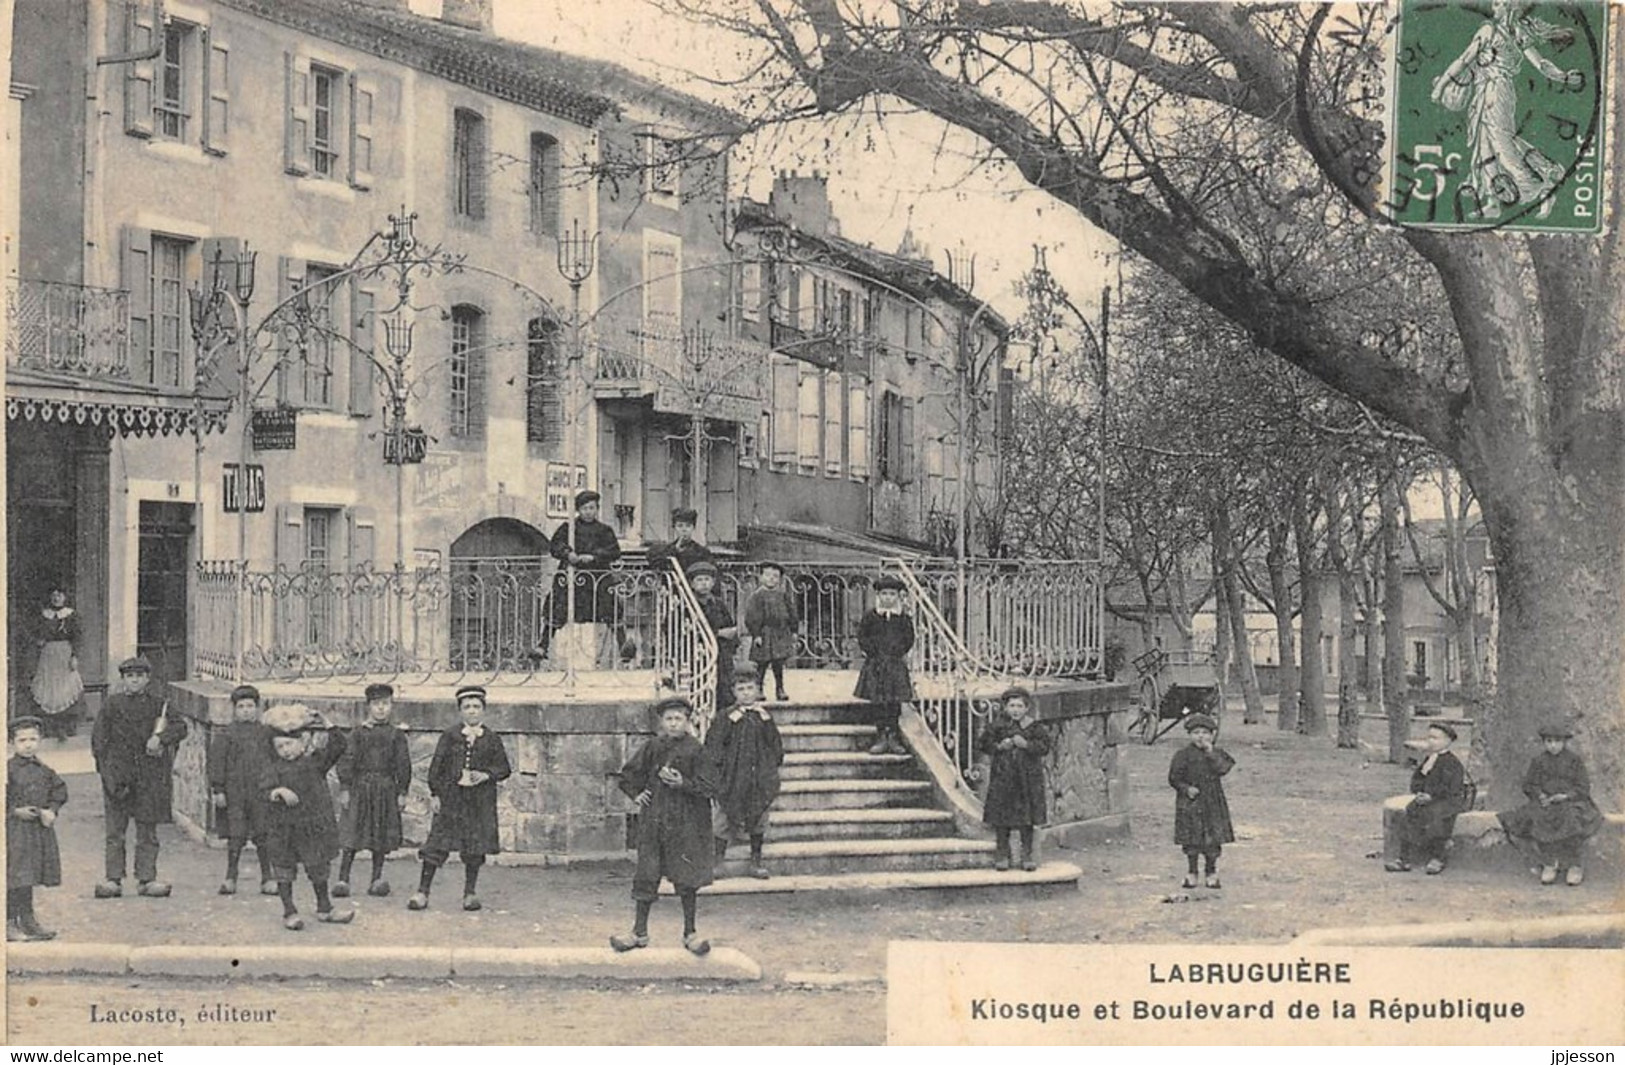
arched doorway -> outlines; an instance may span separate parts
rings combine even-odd
[[[543,631],[543,612],[552,566],[548,554],[549,541],[539,529],[513,517],[488,518],[470,527],[453,542],[450,551],[451,593],[451,665],[464,670],[525,670],[533,668]]]

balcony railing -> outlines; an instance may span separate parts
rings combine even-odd
[[[5,312],[7,320],[6,366],[37,369],[90,377],[126,380],[130,377],[128,292],[40,280],[7,279]]]
[[[591,341],[595,354],[594,373],[598,383],[635,387],[655,394],[658,409],[670,413],[689,414],[700,412],[716,417],[737,419],[738,412],[748,410],[753,421],[764,400],[766,375],[769,362],[767,346],[745,339],[731,338],[700,330],[670,330],[640,322],[611,319],[599,324]]]

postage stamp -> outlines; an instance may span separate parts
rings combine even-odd
[[[1452,230],[1502,228],[1526,232],[1593,233],[1600,232],[1605,174],[1600,164],[1606,96],[1607,9],[1602,2],[1480,3],[1403,0],[1394,45],[1386,212],[1400,225]]]

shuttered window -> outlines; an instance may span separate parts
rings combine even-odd
[[[478,308],[468,305],[458,305],[452,309],[450,349],[448,362],[449,382],[449,431],[452,436],[470,439],[484,439],[485,415],[483,403],[485,354],[484,347],[485,322],[483,313]]]
[[[454,111],[452,152],[453,180],[453,213],[460,217],[473,220],[484,219],[486,212],[486,138],[485,119],[478,113],[468,109],[459,108]]]
[[[804,472],[816,472],[820,458],[821,428],[822,383],[818,371],[809,367],[799,366],[798,421],[799,425],[797,456],[799,465]]]

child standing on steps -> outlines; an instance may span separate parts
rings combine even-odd
[[[1023,870],[1034,871],[1038,868],[1035,846],[1035,827],[1047,820],[1047,800],[1043,762],[1052,745],[1047,731],[1032,717],[1033,697],[1029,691],[1015,686],[1001,696],[1003,714],[995,717],[977,740],[977,751],[990,757],[988,789],[984,803],[984,823],[994,829],[996,836],[995,869],[1003,872],[1012,866],[1011,833],[1020,831]]]
[[[233,722],[213,736],[208,751],[208,776],[214,804],[218,812],[217,831],[227,839],[226,875],[218,890],[223,896],[237,893],[241,854],[249,842],[253,841],[259,866],[261,894],[277,894],[266,835],[265,798],[259,790],[260,777],[271,752],[271,731],[260,721],[263,703],[258,689],[244,684],[234,689],[231,695]]]
[[[371,873],[367,894],[377,897],[388,896],[391,887],[383,877],[384,859],[403,842],[401,808],[406,800],[412,778],[412,765],[405,732],[391,722],[393,687],[379,682],[365,688],[366,718],[350,735],[348,751],[336,768],[341,790],[340,844],[342,849],[340,870],[332,891],[336,897],[348,897],[352,864],[358,851],[370,850]]]
[[[301,704],[283,704],[266,711],[265,720],[271,731],[273,755],[262,766],[259,789],[266,802],[266,833],[269,844],[272,871],[284,909],[283,925],[288,931],[299,931],[306,927],[293,900],[293,885],[299,866],[303,866],[316,898],[318,920],[324,923],[349,923],[355,916],[353,909],[335,914],[329,892],[329,873],[338,849],[338,827],[326,775],[347,748],[342,733],[332,730],[322,716]]]
[[[776,562],[766,561],[760,564],[758,586],[748,599],[744,611],[745,627],[752,637],[749,659],[757,665],[756,684],[765,695],[765,683],[768,670],[772,671],[776,687],[776,698],[780,701],[788,700],[784,676],[786,662],[795,652],[796,632],[799,626],[799,614],[794,595],[785,582],[782,567]]]
[[[784,760],[783,742],[777,725],[770,716],[755,678],[743,673],[734,679],[735,704],[731,711],[719,712],[707,734],[704,746],[714,768],[718,791],[713,824],[716,860],[723,860],[728,842],[750,841],[750,876],[764,880],[770,876],[763,860],[763,850],[770,809],[780,792],[780,767]]]
[[[1524,777],[1522,789],[1529,801],[1516,809],[1497,815],[1508,837],[1532,839],[1541,861],[1540,883],[1553,885],[1565,869],[1568,886],[1580,886],[1584,877],[1580,854],[1581,845],[1599,829],[1603,818],[1590,797],[1588,773],[1581,757],[1566,746],[1574,731],[1564,722],[1548,722],[1538,730],[1544,749],[1533,758]]]
[[[1221,884],[1216,868],[1223,844],[1233,842],[1235,838],[1222,779],[1235,765],[1233,757],[1216,745],[1217,722],[1207,714],[1193,713],[1184,720],[1184,727],[1191,737],[1191,743],[1174,754],[1168,773],[1168,782],[1176,792],[1175,842],[1183,848],[1187,861],[1187,872],[1182,884],[1185,888],[1197,887],[1198,855],[1203,861],[1206,887],[1219,890]]]
[[[857,639],[865,658],[855,690],[856,697],[878,704],[873,717],[878,736],[870,750],[871,754],[909,754],[902,741],[899,730],[901,704],[915,700],[915,692],[908,672],[907,657],[915,642],[914,625],[901,604],[902,581],[887,574],[874,581],[875,606],[860,620]]]
[[[37,717],[19,717],[10,722],[8,729],[12,753],[7,765],[6,789],[7,881],[7,942],[52,940],[57,933],[38,924],[33,907],[34,887],[61,885],[60,851],[54,827],[59,812],[68,800],[67,788],[60,775],[37,759],[37,750],[43,735],[43,722]]]
[[[717,670],[716,707],[719,712],[732,706],[735,660],[739,644],[739,629],[733,613],[715,589],[719,572],[711,562],[696,562],[688,573],[695,596],[707,624],[715,636],[717,647]]]
[[[683,946],[698,956],[710,952],[710,941],[700,938],[696,929],[698,889],[713,882],[713,855],[711,801],[716,794],[710,762],[690,726],[692,708],[687,700],[676,696],[659,701],[652,709],[660,731],[636,752],[619,773],[619,788],[637,805],[637,861],[632,884],[636,915],[630,936],[612,935],[609,942],[615,951],[624,952],[648,946],[648,919],[662,879],[671,881],[681,901],[684,923]]]
[[[455,692],[461,722],[446,730],[439,738],[427,775],[434,815],[428,837],[419,853],[422,864],[418,888],[408,901],[408,910],[426,910],[434,876],[453,850],[457,850],[464,868],[463,910],[473,912],[483,908],[476,892],[479,874],[487,856],[500,852],[497,816],[497,786],[512,774],[502,738],[481,723],[486,702],[486,689],[468,684]]]

